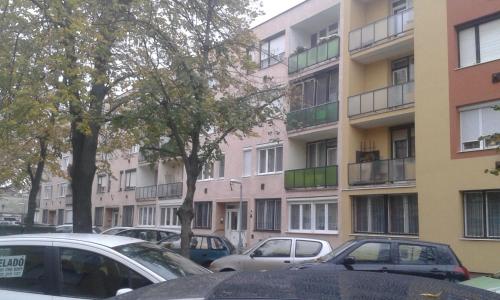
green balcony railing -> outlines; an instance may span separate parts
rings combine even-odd
[[[290,170],[285,171],[285,188],[288,189],[313,188],[324,187],[334,187],[338,186],[338,167],[335,165],[330,166],[311,168],[302,169]]]
[[[316,64],[330,59],[339,57],[340,49],[340,37],[335,37],[335,38],[309,49],[297,54],[290,56],[288,60],[288,72],[289,74],[297,72],[305,68]]]
[[[311,107],[305,109],[289,112],[287,115],[287,130],[289,131],[328,123],[338,122],[338,102],[330,102],[322,105]]]

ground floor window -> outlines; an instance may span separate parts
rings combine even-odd
[[[133,226],[134,207],[133,205],[129,206],[123,206],[123,213],[122,222],[122,226]]]
[[[178,227],[180,226],[179,219],[177,215],[177,212],[179,207],[178,206],[176,207],[161,207],[160,221],[160,225],[163,226]]]
[[[68,224],[72,224],[73,222],[73,211],[71,210],[67,210],[66,212],[65,219],[65,223]]]
[[[48,224],[48,210],[46,209],[45,208],[42,212],[42,223],[44,224]]]
[[[359,233],[390,234],[405,235],[418,235],[418,207],[416,194],[405,194],[403,195],[377,195],[359,196],[353,197],[353,210],[354,232]]]
[[[194,220],[194,228],[207,229],[211,229],[212,215],[212,202],[195,202],[194,205],[194,211],[195,215]]]
[[[482,191],[464,192],[464,212],[465,236],[475,238],[500,238],[500,190],[494,190],[490,191]]]
[[[143,207],[139,207],[139,225],[155,225],[156,206],[143,206]]]
[[[58,209],[57,214],[57,225],[63,225],[64,223],[64,214],[65,210],[63,209]]]
[[[289,231],[296,231],[319,232],[332,231],[336,232],[338,229],[338,224],[337,220],[338,210],[337,201],[309,201],[305,202],[290,203],[288,206],[289,208]]]
[[[97,226],[103,226],[103,216],[104,208],[102,207],[95,207],[94,221],[94,225]]]
[[[258,199],[255,201],[256,209],[256,223],[255,230],[272,231],[281,231],[281,199]]]

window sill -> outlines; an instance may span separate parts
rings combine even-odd
[[[260,232],[275,233],[281,233],[281,230],[261,229],[254,229],[254,232]]]
[[[496,242],[500,242],[500,237],[496,238],[487,238],[483,237],[479,238],[467,237],[463,237],[459,239],[465,241],[479,241]]]
[[[496,59],[488,61],[487,61],[474,64],[469,66],[459,67],[455,68],[454,71],[458,71],[471,68],[478,66],[479,66],[490,63],[500,61],[500,59]]]
[[[213,181],[216,179],[214,178],[210,178],[208,179],[198,179],[197,182],[208,182]]]
[[[135,190],[135,187],[127,187],[123,190],[126,191],[130,191]]]
[[[386,238],[409,239],[419,239],[419,236],[417,235],[400,235],[384,234],[366,233],[367,234],[361,233],[351,233],[353,234],[349,234],[349,236],[360,237],[379,237]]]
[[[257,176],[263,176],[272,175],[276,175],[283,174],[283,171],[278,171],[280,172],[263,173],[258,173]]]
[[[326,231],[317,231],[299,230],[289,230],[285,233],[296,234],[305,234],[324,235],[338,235],[339,233],[339,231],[338,230]]]
[[[480,148],[465,150],[460,150],[457,152],[458,154],[463,153],[477,152],[486,151],[497,150],[500,146],[496,146],[485,148]]]

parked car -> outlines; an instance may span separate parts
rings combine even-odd
[[[133,229],[133,227],[114,227],[107,229],[99,233],[101,234],[114,235],[122,231],[130,229]]]
[[[313,263],[307,263],[296,268],[305,269],[311,268],[316,269],[331,269],[364,271],[381,272],[398,274],[422,276],[437,279],[445,279],[451,281],[463,281],[469,279],[469,272],[462,264],[449,245],[420,241],[397,239],[364,239],[362,240],[351,240],[340,246],[324,257]]]
[[[0,236],[19,234],[32,233],[48,233],[55,232],[56,228],[55,226],[51,225],[35,224],[31,226],[27,226],[24,224],[14,224],[16,225],[8,224],[3,224],[1,225],[0,226]]]
[[[461,284],[486,290],[500,294],[500,272],[496,273],[489,276],[484,276],[473,278],[472,279],[461,282]]]
[[[55,232],[60,233],[73,233],[73,225],[71,224],[63,224],[65,225],[60,225],[56,226]],[[94,226],[92,228],[93,233],[96,234],[100,233],[101,231],[98,227]]]
[[[116,300],[191,300],[214,299],[223,300],[246,299],[286,299],[343,300],[349,299],[392,300],[403,300],[408,299],[417,300],[443,300],[447,299],[460,300],[489,300],[500,299],[500,295],[486,291],[444,281],[420,277],[366,272],[354,272],[323,270],[302,270],[298,271],[280,270],[265,272],[235,272],[217,273],[206,275],[202,278],[194,276],[172,280],[158,285],[152,285],[112,298]]]
[[[212,235],[193,235],[190,244],[190,259],[195,262],[205,267],[207,267],[215,260],[222,257],[230,255],[235,253],[235,248],[230,241],[223,237]],[[181,249],[181,239],[180,235],[173,235],[159,242],[158,244],[174,251],[179,253]]]
[[[287,237],[274,237],[263,240],[256,245],[240,255],[230,255],[216,260],[210,265],[210,269],[217,272],[232,271],[250,271],[280,269],[286,269],[291,265],[300,263],[304,261],[318,258],[332,251],[330,244],[326,241],[314,239]]]
[[[115,235],[123,236],[141,239],[147,241],[151,242],[156,243],[166,238],[176,234],[180,234],[180,231],[167,229],[157,228],[144,228],[136,227],[120,231],[114,234]]]
[[[73,299],[104,298],[155,283],[190,275],[211,273],[208,270],[175,253],[141,240],[124,237],[89,234],[55,234],[16,235],[0,238],[0,295],[2,300],[19,299]]]

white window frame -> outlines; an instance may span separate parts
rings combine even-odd
[[[486,109],[493,109],[492,107],[500,105],[500,101],[494,101],[494,102],[464,107],[459,109],[460,125],[460,152],[468,152],[473,151],[495,149],[499,147],[496,145],[491,146],[487,146],[484,139],[479,139],[481,137],[485,136],[483,133],[483,111]],[[462,122],[463,121],[462,114],[464,112],[473,111],[477,110],[479,114],[479,120],[478,118],[479,126],[479,134],[478,140],[471,140],[463,141],[463,132],[464,126]],[[464,148],[464,143],[479,142],[479,147],[475,148],[467,149]],[[500,118],[500,111],[497,112]],[[500,128],[498,132],[500,134]]]
[[[458,59],[459,57],[458,66],[460,68],[465,68],[488,62],[495,61],[500,59],[500,57],[488,60],[483,60],[481,57],[481,40],[480,27],[489,23],[495,22],[499,22],[500,18],[500,15],[497,14],[495,17],[489,18],[483,21],[479,20],[474,24],[461,28],[457,29],[458,49]],[[475,57],[475,62],[471,64],[463,65],[461,60],[460,37],[460,33],[472,29],[474,39],[473,46]],[[499,33],[500,35],[500,29],[498,29]]]
[[[52,197],[52,187],[51,185],[47,185],[45,186],[44,187],[43,194],[43,198],[44,200],[51,199]]]
[[[150,206],[142,206],[138,207],[138,214],[139,216],[138,221],[138,225],[143,226],[155,226],[156,222],[155,223],[156,217],[156,206]]]
[[[179,228],[181,227],[179,218],[175,213],[174,215],[175,208],[178,212],[180,206],[161,206],[160,209],[160,226],[162,227],[175,228]],[[163,211],[165,211],[164,217],[162,220],[161,216],[163,215]],[[167,220],[170,220],[170,223],[167,223]],[[173,221],[175,220],[175,224],[173,224],[174,222]]]
[[[275,145],[277,146],[257,148],[257,175],[263,175],[278,174],[283,173],[283,155],[284,157],[283,149],[283,145]],[[269,152],[270,150],[274,150],[274,171],[269,172],[268,168]],[[282,148],[281,155],[282,155],[281,159],[282,163],[281,170],[277,171],[277,157],[276,153],[278,148]],[[265,172],[261,172],[260,167],[261,154],[260,156],[261,151],[265,151],[266,155],[265,168]]]
[[[63,156],[62,159],[62,168],[65,172],[66,171],[69,165],[70,157],[68,156]]]
[[[67,191],[67,183],[60,183],[58,186],[59,195],[58,193],[59,198],[63,198],[66,197]]]
[[[214,162],[211,162],[204,165],[201,170],[197,181],[206,181],[213,180],[214,178]],[[207,175],[209,176],[205,177],[205,173],[207,166],[208,166],[211,165],[211,172]]]
[[[221,158],[222,159],[218,160],[218,170],[217,174],[219,179],[221,179],[225,178],[225,172],[226,158],[225,153],[222,153]],[[222,175],[221,173],[222,171]]]
[[[332,199],[333,200],[311,201],[288,201],[288,231],[291,232],[303,233],[318,234],[338,234],[339,222],[339,213],[338,200]],[[323,230],[316,229],[316,205],[325,205],[325,227],[327,229]],[[328,211],[327,206],[331,204],[337,205],[337,229],[328,229]],[[311,214],[310,218],[311,222],[311,229],[303,229],[303,205],[311,205]],[[292,229],[292,205],[300,205],[299,216],[299,229]]]
[[[125,174],[124,189],[127,190],[134,190],[136,186],[137,177],[137,173],[136,169],[129,169],[124,172]],[[132,174],[136,174],[134,175],[135,183],[134,181],[132,186],[132,179],[131,181],[132,175]]]
[[[489,209],[489,201],[488,194],[494,192],[498,193],[500,190],[480,190],[476,191],[467,191],[463,193],[464,221],[464,237],[470,239],[487,239],[496,240],[500,239],[500,235],[498,236],[490,234]],[[467,213],[467,204],[466,206],[467,198],[468,193],[482,193],[482,216],[483,218],[481,226],[483,234],[482,236],[476,236],[470,235],[467,231],[468,224]]]
[[[246,148],[248,149],[243,149],[243,164],[242,177],[248,177],[252,176],[252,149],[250,148]],[[249,170],[246,169],[245,158],[247,152],[249,156],[249,166],[248,164]]]
[[[260,42],[259,47],[259,69],[265,69],[281,62],[284,60],[286,49],[286,40],[285,33],[283,33],[264,40]],[[272,41],[283,38],[283,52],[272,55],[270,46]],[[262,61],[267,60],[267,62],[264,67]],[[263,60],[263,52],[267,57]],[[262,47],[266,45],[268,47]]]
[[[106,190],[106,185],[105,181],[106,175],[105,175],[102,174],[97,176],[97,193],[104,193]]]

